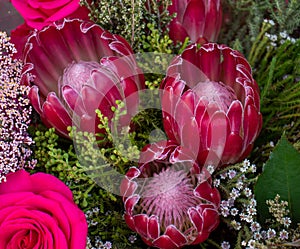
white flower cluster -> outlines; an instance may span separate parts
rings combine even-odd
[[[112,249],[112,243],[108,241],[107,240],[104,244],[99,236],[96,236],[95,239],[95,244],[93,245],[92,246],[92,242],[90,238],[88,236],[87,240],[87,244],[86,249]]]
[[[290,232],[291,219],[288,216],[288,203],[285,201],[280,201],[280,197],[276,196],[274,200],[268,200],[269,211],[273,218],[270,223],[267,229],[263,229],[262,225],[257,220],[257,203],[253,191],[253,187],[251,175],[256,172],[256,166],[246,160],[241,164],[240,164],[238,169],[236,165],[227,169],[220,171],[215,180],[214,181],[214,186],[222,188],[222,186],[227,188],[226,194],[228,198],[222,199],[220,207],[220,212],[222,217],[227,220],[227,224],[238,233],[244,234],[240,241],[240,247],[248,249],[263,249],[282,244],[291,239]],[[221,249],[230,249],[230,244],[226,240],[221,243]]]
[[[292,37],[290,37],[286,31],[281,31],[283,32],[279,32],[279,36],[275,34],[271,34],[266,32],[265,35],[271,42],[271,46],[276,47],[280,44],[282,44],[287,41],[289,41],[294,44],[296,41],[296,39]],[[272,26],[275,26],[275,22],[273,20],[265,19],[264,18],[264,23],[267,23]]]

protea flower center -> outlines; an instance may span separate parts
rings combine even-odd
[[[208,101],[210,103],[214,102],[215,103],[219,106],[220,110],[222,110],[226,113],[229,107],[234,100],[237,100],[237,97],[233,89],[230,87],[221,82],[207,81],[206,82],[202,82],[197,84],[193,89],[193,90],[198,96],[200,98],[204,96]]]
[[[100,64],[96,62],[92,61],[80,61],[78,62],[73,62],[67,66],[67,67],[64,71],[62,78],[60,80],[60,86],[69,85],[71,85],[76,91],[80,92],[81,89],[84,84],[88,84],[88,83],[90,79],[92,70],[96,69],[100,67]]]
[[[183,231],[191,225],[188,215],[188,209],[201,203],[201,200],[194,195],[193,191],[195,187],[196,181],[195,177],[190,175],[186,170],[179,170],[171,166],[164,169],[157,174],[156,173],[150,178],[141,191],[141,212],[150,216],[155,215],[159,218],[160,230],[164,231],[168,225],[175,225],[178,229]]]

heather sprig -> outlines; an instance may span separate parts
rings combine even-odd
[[[19,169],[26,168],[33,168],[35,165],[35,160],[31,159],[32,152],[30,147],[33,145],[33,141],[27,132],[28,127],[30,123],[31,109],[27,95],[29,88],[20,84],[20,79],[22,67],[21,61],[15,60],[13,59],[13,55],[17,51],[12,43],[10,43],[10,39],[5,32],[0,32],[0,159],[0,183],[6,180],[6,175]]]
[[[158,31],[162,38],[159,38],[159,45],[168,52],[170,44],[165,35],[167,34],[167,26],[173,17],[173,16],[169,14],[167,7],[171,4],[171,0],[155,1],[157,0],[127,0],[123,1],[105,0],[92,0],[94,1],[80,0],[81,4],[87,7],[90,11],[90,19],[97,23],[105,29],[115,34],[118,34],[122,36],[128,41],[135,51],[146,51],[143,49],[155,49],[158,41],[153,41],[153,39],[158,39],[157,36],[153,37],[153,30]],[[149,41],[154,43],[152,48],[148,46]]]

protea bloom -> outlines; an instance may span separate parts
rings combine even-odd
[[[169,34],[170,38],[174,41],[179,41],[183,42],[187,36],[192,42],[196,42],[200,38],[204,38],[209,41],[214,42],[216,41],[220,31],[222,22],[222,17],[221,0],[172,0],[172,5],[170,5],[168,9],[171,14],[176,13],[176,17],[172,20],[169,26]]]
[[[262,116],[260,112],[260,106],[259,89],[256,81],[252,78],[250,66],[242,54],[226,46],[212,43],[208,43],[201,46],[193,44],[186,48],[184,52],[175,58],[168,69],[167,75],[161,85],[163,90],[162,97],[163,124],[168,138],[193,151],[197,155],[199,164],[217,166],[230,164],[241,160],[248,156],[262,127]]]
[[[113,114],[111,107],[116,105],[116,100],[124,101],[128,115],[134,112],[138,102],[138,91],[144,88],[143,76],[135,61],[131,47],[122,37],[109,33],[94,23],[73,19],[55,23],[31,35],[25,47],[24,69],[22,83],[33,85],[29,93],[29,97],[34,108],[40,115],[43,122],[49,127],[55,127],[59,134],[68,137],[67,127],[73,125],[80,127],[83,131],[96,132],[99,123],[95,113],[96,108],[100,110],[106,117],[111,118]]]
[[[218,208],[220,201],[220,196],[218,190],[210,185],[210,177],[206,174],[201,174],[200,169],[187,150],[170,141],[161,141],[148,145],[143,150],[139,162],[139,168],[133,167],[127,173],[124,180],[121,185],[121,192],[125,207],[125,213],[124,217],[127,224],[131,229],[139,234],[147,245],[157,247],[163,249],[172,249],[181,248],[184,246],[198,244],[206,240],[211,232],[218,226],[219,222]]]

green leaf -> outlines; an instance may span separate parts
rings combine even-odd
[[[255,194],[257,201],[257,207],[260,221],[263,222],[270,217],[266,200],[274,199],[277,194],[279,194],[281,200],[288,201],[289,205],[290,215],[293,224],[300,223],[300,154],[288,141],[284,135],[274,149],[264,167],[264,171],[259,177],[255,187]]]

